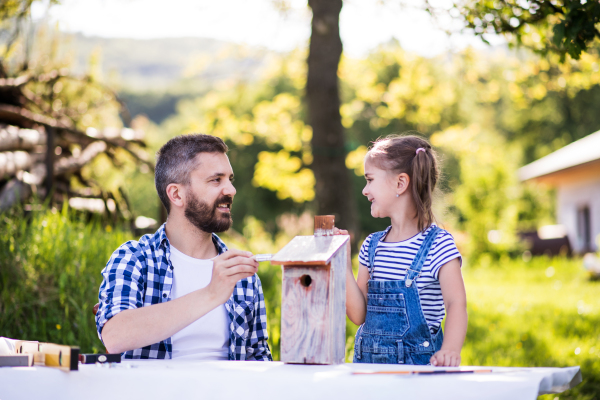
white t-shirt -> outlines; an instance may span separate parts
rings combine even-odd
[[[172,358],[196,360],[228,360],[229,332],[229,318],[225,306],[221,305],[176,333],[171,337],[172,349]],[[175,299],[207,286],[211,281],[213,260],[195,259],[170,246],[171,262],[174,268],[173,273],[173,282],[171,298]]]

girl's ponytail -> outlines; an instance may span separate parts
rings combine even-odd
[[[407,173],[410,179],[410,190],[416,209],[417,224],[420,231],[427,229],[435,220],[432,209],[433,193],[439,177],[439,171],[436,153],[425,139],[412,135],[403,136],[393,135],[382,139],[378,139],[369,150],[368,155],[373,161],[377,162],[382,169],[390,170],[396,173]]]
[[[430,226],[434,221],[432,205],[433,192],[438,178],[439,172],[437,169],[437,162],[431,146],[427,144],[426,146],[415,149],[415,155],[412,160],[412,170],[410,176],[412,183],[411,188],[412,195],[416,208],[418,223],[418,227],[421,231]]]

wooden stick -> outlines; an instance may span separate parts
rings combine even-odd
[[[356,371],[351,374],[356,375],[366,375],[379,374],[402,375],[409,375],[413,374],[417,375],[429,375],[446,374],[469,373],[489,373],[494,372],[490,369],[481,369],[477,370],[427,370],[393,371]]]

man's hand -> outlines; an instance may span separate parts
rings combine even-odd
[[[456,367],[460,365],[461,357],[459,352],[452,350],[440,350],[433,355],[430,360],[431,365],[436,366],[441,366]]]
[[[253,254],[250,252],[232,249],[225,252],[214,259],[212,277],[211,281],[207,287],[209,294],[220,304],[225,303],[230,297],[237,282],[242,279],[247,278],[253,275],[257,272],[259,264],[255,259],[251,258]]]

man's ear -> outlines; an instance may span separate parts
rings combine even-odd
[[[410,177],[405,173],[401,173],[396,176],[396,194],[401,195],[408,190],[409,185],[410,181]]]
[[[172,183],[167,186],[166,191],[168,197],[173,206],[178,207],[183,207],[185,204],[185,196],[186,194],[184,185]]]

